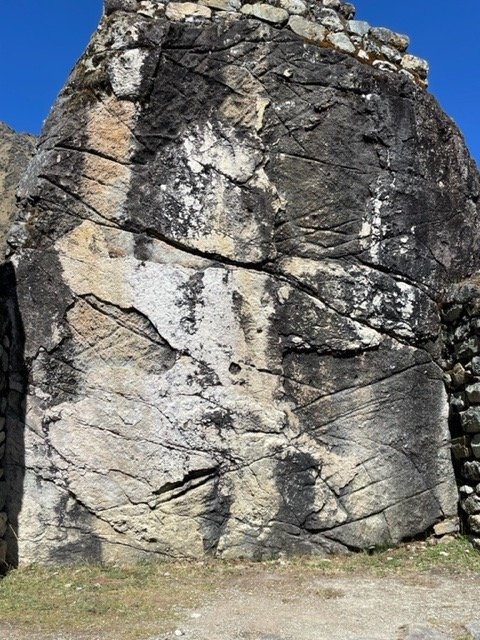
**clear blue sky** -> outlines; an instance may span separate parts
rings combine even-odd
[[[0,118],[16,129],[38,133],[49,109],[74,63],[84,49],[99,20],[103,0],[0,0]],[[480,0],[464,0],[455,4],[452,0],[357,0],[353,1],[357,8],[357,17],[368,21],[375,26],[386,26],[409,35],[412,41],[411,52],[428,59],[431,65],[430,89],[464,132],[469,147],[480,165]]]

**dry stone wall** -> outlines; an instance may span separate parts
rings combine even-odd
[[[193,2],[167,2],[167,0],[106,0],[105,7],[107,14],[120,10],[134,12],[150,17],[159,17],[163,15],[170,20],[177,21],[197,22],[230,19],[235,20],[245,17],[256,18],[278,27],[285,27],[302,37],[308,42],[321,47],[330,48],[352,55],[362,62],[388,72],[400,72],[425,87],[429,69],[427,61],[407,53],[410,41],[408,36],[394,32],[386,28],[373,27],[365,21],[355,19],[355,8],[352,4],[334,0],[316,0],[312,2],[300,0],[278,0],[267,2],[244,3],[240,0],[201,0],[197,3]]]
[[[450,427],[452,435],[452,451],[461,499],[460,503],[464,532],[472,534],[477,545],[480,544],[480,313],[480,279],[478,275],[452,287],[446,294],[442,306],[442,311],[445,351],[444,350],[445,381],[449,395],[450,417]]]
[[[9,239],[26,339],[14,368],[21,391],[23,356],[28,372],[27,416],[8,447],[7,495],[13,560],[51,562],[213,556],[267,558],[286,553],[346,552],[412,537],[457,513],[457,492],[451,459],[439,303],[446,287],[480,269],[478,218],[479,175],[458,131],[421,84],[425,75],[404,74],[406,38],[381,31],[382,37],[403,55],[394,69],[359,54],[380,41],[370,27],[367,34],[352,33],[353,7],[344,3],[293,4],[216,5],[119,0],[106,2],[106,16],[55,105],[19,190],[20,211]],[[355,50],[347,52],[336,46],[347,38]],[[291,25],[304,25],[307,36]]]

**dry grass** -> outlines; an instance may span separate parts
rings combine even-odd
[[[460,538],[448,543],[429,547],[424,543],[414,543],[396,548],[377,551],[370,555],[365,553],[333,558],[299,558],[258,563],[214,561],[140,564],[129,567],[91,565],[59,568],[50,568],[33,566],[10,572],[0,583],[1,618],[3,623],[11,623],[20,628],[26,628],[31,632],[60,632],[65,630],[96,635],[106,639],[136,640],[173,631],[185,612],[204,603],[208,596],[232,581],[248,581],[265,572],[288,580],[294,591],[309,582],[312,576],[367,575],[394,575],[406,580],[428,580],[430,575],[475,573],[480,575],[480,555],[466,539]],[[317,595],[323,598],[342,598],[342,592],[327,588]]]

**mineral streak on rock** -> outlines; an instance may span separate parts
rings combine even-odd
[[[20,561],[127,560],[158,555],[165,557],[272,557],[279,553],[341,552],[393,542],[423,531],[458,508],[448,442],[448,409],[440,362],[438,300],[444,287],[478,269],[478,173],[455,126],[411,75],[367,64],[357,52],[365,24],[352,24],[354,7],[341,3],[281,2],[274,13],[263,3],[241,13],[236,2],[169,3],[109,0],[100,28],[72,74],[47,123],[37,153],[20,186],[22,210],[10,238],[26,335],[25,355],[30,374],[25,440],[25,476],[18,530]],[[349,54],[315,41],[340,23],[356,49]],[[405,51],[406,39],[387,32],[388,45]],[[300,18],[320,25],[310,40]]]

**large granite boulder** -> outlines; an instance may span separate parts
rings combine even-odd
[[[47,123],[36,156],[21,184],[22,211],[10,240],[26,337],[25,360],[30,374],[23,451],[18,433],[8,451],[9,506],[16,514],[19,561],[126,560],[152,556],[272,557],[276,554],[341,552],[390,543],[418,534],[458,508],[448,442],[447,403],[440,362],[438,299],[446,285],[478,269],[480,235],[477,230],[479,177],[458,130],[423,87],[422,77],[379,63],[379,55],[360,55],[359,41],[336,28],[352,18],[352,9],[339,4],[333,33],[290,27],[288,6],[234,10],[229,2],[174,3],[110,1],[100,29],[74,70]]]

